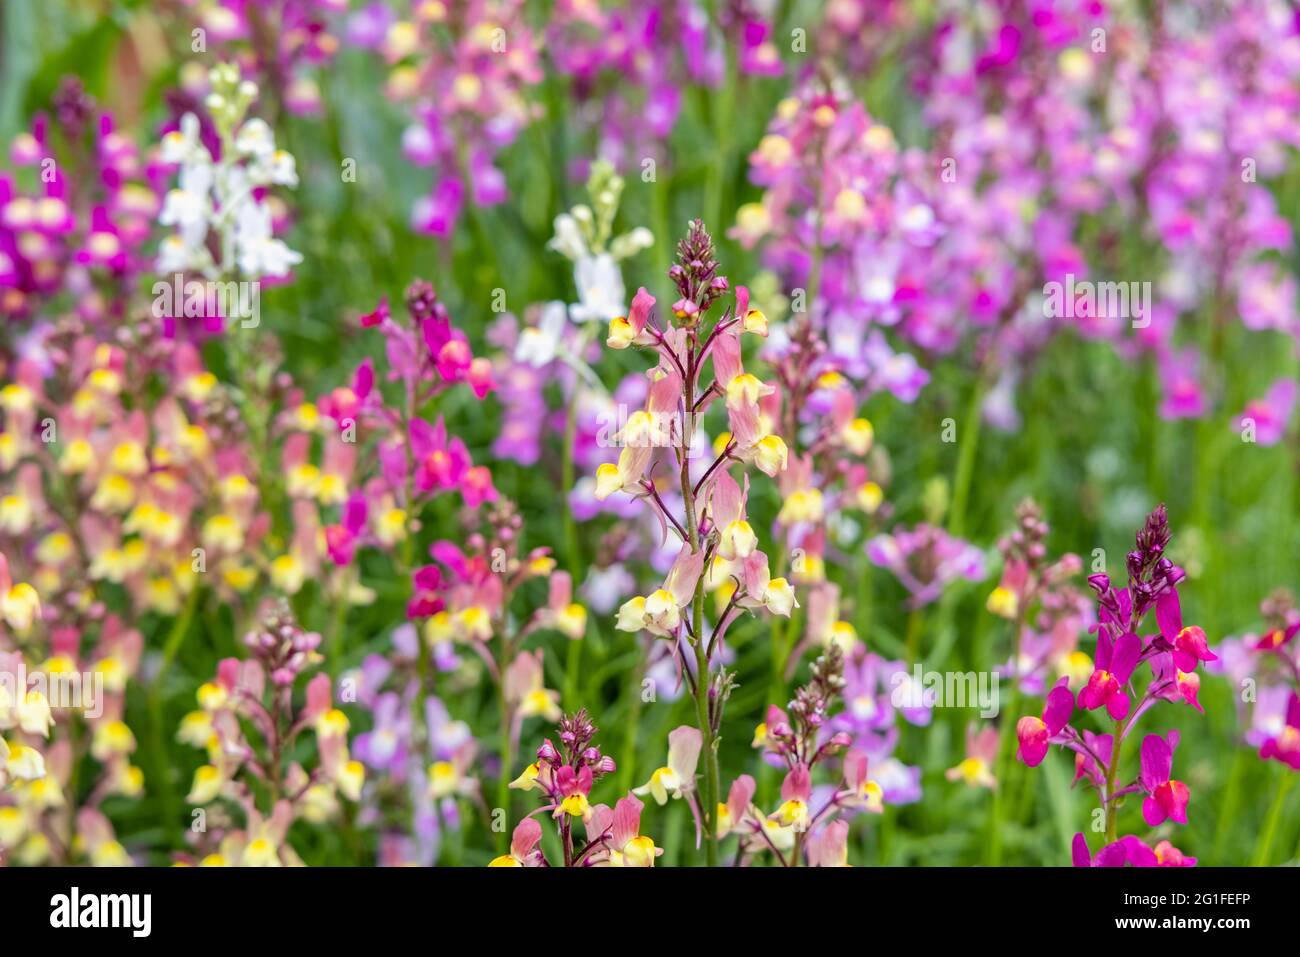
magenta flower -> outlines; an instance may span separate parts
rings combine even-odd
[[[941,529],[927,524],[920,524],[913,529],[899,528],[890,534],[876,536],[867,543],[867,554],[872,562],[891,571],[912,594],[911,605],[916,608],[930,603],[939,598],[947,585],[960,577],[974,582],[982,580],[985,574],[983,555],[976,546],[951,536]]]
[[[1114,736],[1109,734],[1100,735],[1084,730],[1082,736],[1086,749],[1079,750],[1076,754],[1076,770],[1073,784],[1086,778],[1098,791],[1105,786],[1105,767],[1112,760]]]
[[[1265,760],[1274,759],[1286,764],[1294,770],[1300,770],[1300,698],[1293,690],[1288,701],[1285,725],[1277,735],[1265,741],[1260,750],[1260,757]]]
[[[1139,779],[1142,788],[1149,796],[1144,800],[1142,809],[1144,819],[1149,826],[1157,827],[1167,819],[1180,823],[1187,823],[1186,810],[1190,795],[1187,786],[1182,782],[1170,779],[1173,755],[1179,740],[1178,731],[1169,731],[1167,740],[1157,735],[1148,735],[1144,738],[1141,749],[1141,773]]]
[[[1160,594],[1156,602],[1156,615],[1162,638],[1171,646],[1174,664],[1180,672],[1193,672],[1200,661],[1208,662],[1217,660],[1217,656],[1209,651],[1206,635],[1199,626],[1183,627],[1179,600],[1176,589],[1168,588]]]
[[[1129,680],[1138,662],[1142,649],[1141,638],[1130,632],[1125,632],[1113,646],[1104,628],[1098,635],[1098,648],[1094,670],[1087,683],[1079,692],[1078,703],[1081,708],[1091,711],[1103,706],[1114,720],[1121,720],[1128,715],[1131,702],[1123,687]]]
[[[1068,687],[1068,678],[1064,676],[1048,694],[1041,719],[1030,716],[1021,717],[1015,726],[1019,743],[1017,757],[1029,767],[1034,767],[1040,764],[1048,752],[1051,739],[1062,731],[1068,722],[1073,711],[1074,698]]]
[[[542,826],[532,817],[525,817],[516,827],[513,833],[510,848],[510,853],[496,858],[488,865],[491,867],[536,867],[545,865],[545,860],[537,846],[542,837]]]
[[[1154,850],[1134,835],[1128,835],[1103,847],[1094,858],[1090,855],[1084,835],[1078,832],[1073,839],[1072,856],[1074,867],[1121,867],[1127,865],[1138,867],[1194,867],[1198,859],[1186,856],[1168,841],[1159,841]]]
[[[1237,430],[1243,432],[1249,426],[1253,426],[1255,443],[1266,446],[1275,445],[1284,438],[1289,421],[1294,408],[1297,392],[1297,382],[1291,378],[1276,381],[1261,398],[1249,401],[1233,425]]]

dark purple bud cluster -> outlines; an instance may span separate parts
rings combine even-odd
[[[677,262],[667,272],[680,294],[680,299],[674,305],[674,313],[688,325],[694,325],[713,303],[728,291],[729,283],[726,277],[717,274],[719,263],[716,258],[714,244],[702,221],[698,219],[691,221],[687,236],[678,243]]]
[[[1015,514],[1017,527],[998,543],[999,549],[1006,558],[1024,560],[1032,569],[1040,566],[1047,554],[1045,542],[1050,530],[1049,526],[1042,518],[1041,508],[1031,499],[1025,499],[1016,508]]]
[[[578,772],[585,767],[590,768],[593,779],[612,773],[617,769],[613,759],[603,754],[592,742],[598,730],[594,725],[585,709],[580,709],[576,714],[563,716],[557,729],[557,736],[560,743],[560,750],[547,738],[537,752],[538,760],[556,767],[566,764]]]
[[[410,284],[405,293],[405,299],[408,310],[414,323],[419,327],[425,320],[434,319],[441,323],[450,323],[449,313],[437,296],[431,284],[426,281],[417,279]]]
[[[832,735],[818,747],[818,740],[835,704],[845,688],[843,652],[838,645],[833,644],[812,665],[812,675],[808,683],[798,689],[788,706],[788,719],[770,722],[766,732],[773,750],[799,763],[812,767],[822,758],[837,754],[852,743],[851,735],[841,732]]]
[[[263,614],[259,627],[245,635],[244,643],[261,663],[275,685],[283,687],[292,685],[298,676],[310,665],[316,664],[321,658],[317,652],[322,637],[316,632],[305,632],[298,624],[286,601],[280,600],[271,605]]]

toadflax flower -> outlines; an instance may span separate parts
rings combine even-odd
[[[1143,740],[1141,748],[1141,772],[1139,780],[1143,790],[1147,795],[1142,806],[1143,818],[1149,826],[1156,827],[1168,819],[1181,823],[1187,823],[1188,788],[1183,782],[1171,779],[1173,753],[1179,742],[1178,731],[1170,731],[1165,739],[1158,735],[1147,735]]]
[[[1062,678],[1048,694],[1042,717],[1027,716],[1020,718],[1016,725],[1016,732],[1019,743],[1017,757],[1028,766],[1035,767],[1040,764],[1048,752],[1051,741],[1068,723],[1074,708],[1074,697],[1068,686],[1068,678]]]
[[[667,765],[655,770],[646,784],[632,791],[639,795],[650,794],[660,806],[666,804],[670,796],[674,798],[681,798],[693,792],[695,785],[695,776],[702,743],[701,732],[697,729],[689,726],[680,726],[669,734],[669,747]]]

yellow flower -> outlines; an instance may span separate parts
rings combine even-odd
[[[872,481],[867,481],[857,489],[857,506],[870,515],[875,513],[883,500],[883,491],[879,485]]]
[[[788,458],[788,449],[782,438],[771,433],[762,439],[754,446],[754,460],[756,467],[769,476],[773,476],[787,468]]]
[[[209,764],[201,766],[196,770],[187,800],[190,804],[207,804],[218,796],[224,783],[217,767]]]
[[[820,521],[824,514],[823,496],[819,489],[812,488],[794,490],[786,498],[778,515],[778,522],[787,527],[799,523],[815,523]]]
[[[873,443],[874,435],[874,430],[870,421],[865,418],[855,418],[845,425],[840,436],[847,449],[855,455],[864,456],[868,453]]]
[[[296,594],[301,588],[306,578],[306,569],[294,554],[286,554],[277,557],[271,562],[270,576],[272,584],[288,595]]]
[[[360,798],[365,776],[364,766],[359,761],[350,760],[340,768],[336,777],[336,783],[340,792],[349,800],[357,802]]]
[[[108,761],[111,757],[132,753],[136,748],[136,741],[133,734],[127,725],[120,720],[99,722],[95,727],[91,749],[92,755],[102,763]]]
[[[1008,619],[1014,619],[1018,613],[1019,603],[1018,597],[1014,591],[1000,585],[991,590],[986,603],[987,610],[994,615]]]
[[[539,764],[533,763],[526,767],[522,773],[508,785],[509,788],[521,790],[532,790],[537,787],[536,781],[540,772]]]
[[[41,612],[40,598],[34,587],[27,583],[21,582],[12,586],[0,599],[0,613],[11,628],[20,635],[25,635],[40,616]]]
[[[587,610],[579,603],[570,603],[556,615],[556,627],[561,633],[574,640],[582,638],[586,631],[587,623]]]

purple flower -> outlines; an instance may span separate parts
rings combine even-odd
[[[936,600],[951,581],[961,578],[971,581],[981,581],[986,576],[982,551],[970,543],[950,536],[941,529],[922,523],[911,530],[899,527],[893,533],[876,536],[867,543],[867,554],[872,562],[891,571],[912,595],[910,606],[919,608]]]

